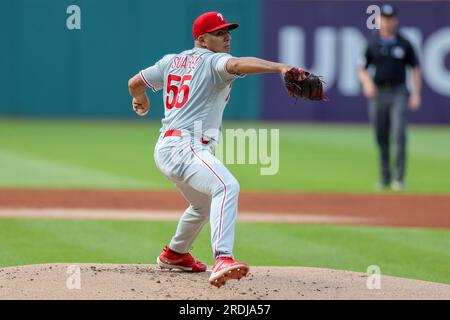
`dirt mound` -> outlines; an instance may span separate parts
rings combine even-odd
[[[0,299],[93,299],[97,300],[108,299],[139,299],[166,300],[170,299],[189,300],[199,299],[203,300],[234,299],[238,300],[285,299],[293,300],[308,299],[450,299],[450,285],[385,276],[381,277],[381,288],[369,290],[367,286],[368,274],[334,270],[297,267],[252,267],[248,276],[240,281],[231,281],[219,289],[212,286],[208,283],[209,272],[196,274],[159,270],[155,265],[117,265],[99,264],[95,265],[81,264],[76,265],[64,264],[43,264],[4,268],[0,270]]]

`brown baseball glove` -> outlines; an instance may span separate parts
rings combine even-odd
[[[296,99],[296,100],[300,98],[308,100],[321,100],[319,101],[327,100],[323,92],[323,81],[320,76],[317,76],[309,72],[299,68],[293,67],[285,73],[284,78],[284,83],[289,95]]]

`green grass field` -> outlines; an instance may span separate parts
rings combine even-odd
[[[157,171],[153,161],[153,149],[160,123],[140,121],[98,121],[0,120],[0,187],[35,188],[68,188],[173,189],[172,185]],[[289,224],[238,223],[237,227],[236,256],[254,265],[287,265],[324,267],[365,272],[369,265],[379,265],[383,274],[440,282],[450,283],[450,230],[335,226]],[[241,191],[372,192],[377,176],[376,153],[370,126],[286,124],[229,123],[228,128],[280,128],[280,169],[277,175],[261,177],[259,165],[227,165],[241,183]],[[17,219],[0,219],[0,266],[55,262],[142,263],[154,263],[154,258],[169,240],[175,228],[175,222],[46,220]],[[409,138],[408,192],[450,194],[450,127],[411,127]],[[196,243],[193,251],[196,256],[212,264],[208,229],[205,228]]]
[[[383,274],[447,283],[450,284],[449,253],[450,243],[449,231],[442,230],[333,226],[295,225],[290,224],[238,223],[236,229],[235,253],[236,257],[254,265],[299,266],[321,267],[366,272],[369,265],[379,265]],[[54,262],[83,263],[153,263],[165,244],[169,241],[176,226],[176,222],[134,221],[103,221],[4,219],[0,219],[0,266]],[[209,226],[207,224],[194,244],[193,255],[211,265],[213,261],[209,237]]]
[[[0,186],[15,187],[84,188],[174,188],[155,168],[153,158],[153,149],[160,123],[139,121],[30,121],[2,120],[0,126]],[[352,126],[290,124],[230,123],[227,127],[242,128],[280,128],[280,162],[278,175],[260,176],[261,165],[227,165],[240,182],[242,191],[252,190],[332,192],[372,192],[377,179],[377,156],[370,127],[366,125]],[[415,193],[450,193],[450,178],[443,179],[444,174],[450,172],[450,128],[434,128],[412,127],[409,135],[408,191]]]

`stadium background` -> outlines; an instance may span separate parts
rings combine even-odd
[[[278,1],[272,0],[178,1],[107,1],[5,0],[0,13],[0,89],[0,206],[5,213],[11,206],[10,190],[60,189],[175,190],[154,167],[152,152],[163,110],[161,92],[151,96],[152,108],[148,118],[138,118],[132,111],[127,86],[128,79],[141,69],[152,64],[164,54],[183,50],[192,46],[191,26],[194,18],[203,11],[220,10],[228,20],[240,23],[239,29],[233,31],[232,53],[237,56],[254,56],[291,63],[299,62],[328,78],[327,93],[331,102],[320,104],[293,101],[286,96],[278,75],[248,76],[235,85],[225,113],[225,125],[230,128],[280,128],[280,172],[274,176],[260,176],[257,166],[231,164],[230,168],[240,182],[242,192],[338,193],[372,194],[377,175],[376,153],[366,107],[356,76],[359,52],[370,32],[366,27],[368,1]],[[413,225],[373,227],[295,224],[278,224],[238,223],[236,245],[238,256],[254,265],[286,265],[324,267],[365,272],[368,265],[378,264],[386,274],[449,283],[449,211],[440,226],[409,227]],[[438,1],[393,1],[399,9],[401,26],[419,50],[424,73],[424,88],[421,111],[411,115],[407,191],[394,197],[410,199],[438,195],[434,200],[443,213],[449,206],[450,182],[450,3]],[[151,263],[173,231],[176,222],[97,221],[20,218],[0,218],[0,266],[56,262]],[[81,30],[68,30],[66,8],[73,3],[81,7]],[[204,229],[193,253],[211,264],[208,229]],[[278,246],[287,244],[299,252],[293,257],[280,257],[277,253]],[[425,204],[421,209],[424,217],[433,215]],[[381,194],[380,201],[393,195]],[[18,208],[23,208],[26,202],[13,205]]]
[[[138,70],[150,65],[167,53],[181,51],[193,45],[191,25],[197,15],[212,8],[223,11],[228,20],[240,22],[240,28],[233,33],[233,54],[237,56],[256,56],[307,67],[325,77],[332,103],[322,106],[306,103],[294,108],[282,89],[279,76],[271,75],[242,79],[233,90],[233,98],[225,113],[226,118],[245,120],[249,119],[360,122],[367,121],[366,103],[362,96],[356,74],[360,54],[371,31],[365,26],[369,15],[365,11],[372,2],[362,1],[255,1],[170,1],[78,1],[81,11],[81,30],[69,30],[66,26],[66,10],[72,1],[31,0],[3,1],[2,20],[2,54],[0,82],[3,93],[0,98],[0,114],[5,116],[128,118],[135,117],[125,106],[130,103],[127,90],[123,90],[128,78]],[[412,42],[419,53],[424,67],[424,108],[412,117],[412,122],[450,123],[449,99],[450,75],[449,43],[450,31],[448,24],[450,4],[442,1],[434,2],[398,2],[402,31]],[[153,100],[155,106],[150,117],[159,120],[162,115],[160,92]]]

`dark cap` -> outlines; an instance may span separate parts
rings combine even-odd
[[[393,5],[387,4],[385,4],[381,6],[381,16],[390,17],[398,16],[397,15],[397,10]]]

